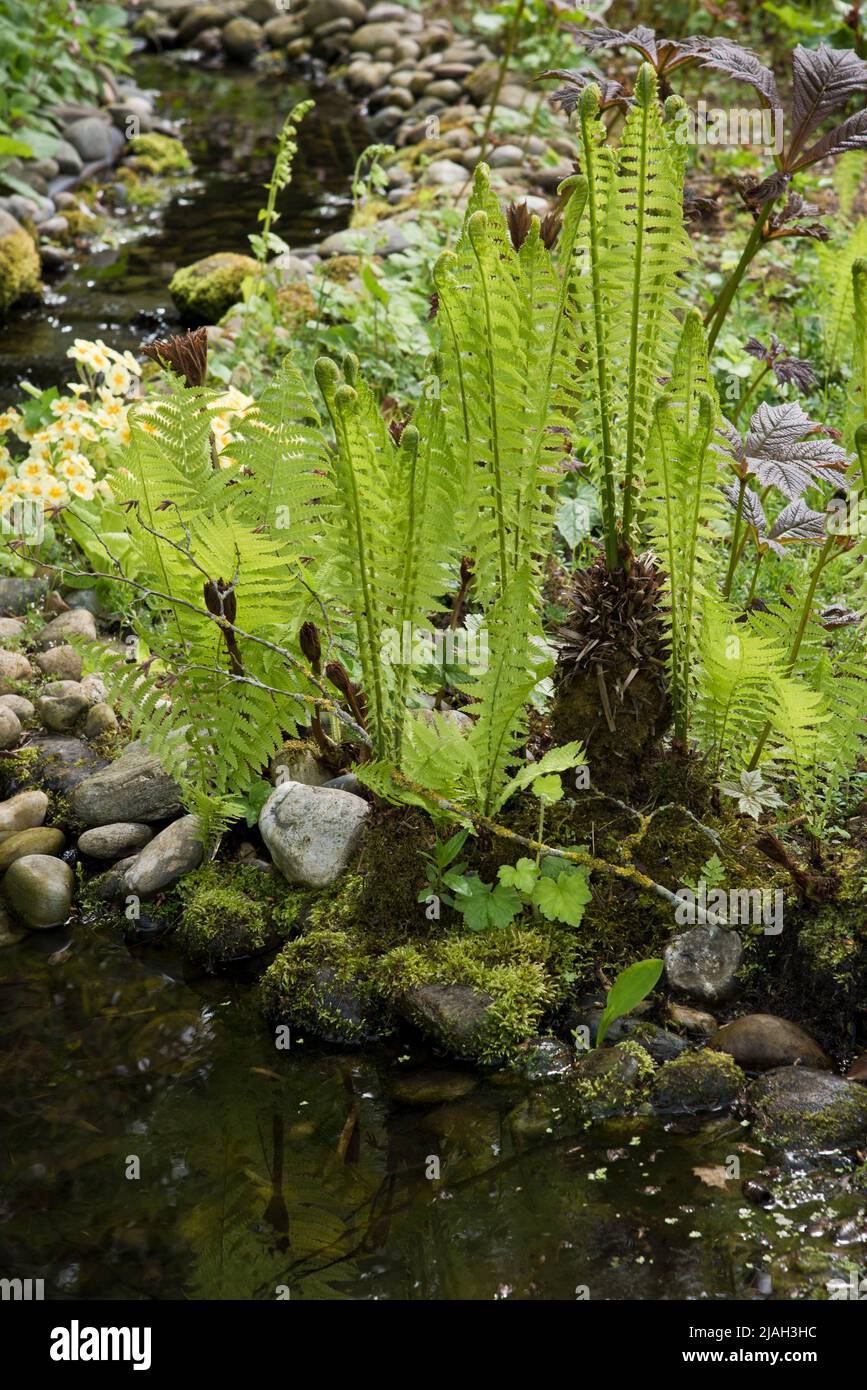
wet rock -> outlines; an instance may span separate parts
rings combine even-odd
[[[80,782],[75,789],[72,801],[74,813],[85,826],[99,826],[123,821],[146,822],[168,819],[183,810],[180,790],[174,781],[163,769],[158,759],[138,745],[130,745],[117,760]]]
[[[21,737],[22,729],[20,721],[15,713],[7,706],[0,706],[0,749],[8,749],[14,746]]]
[[[523,1046],[515,1063],[515,1069],[527,1080],[534,1083],[558,1078],[571,1072],[575,1064],[575,1056],[568,1044],[555,1037],[541,1037],[528,1040]]]
[[[64,924],[68,918],[71,906],[74,882],[72,870],[63,860],[40,854],[31,854],[15,861],[5,874],[2,887],[4,896],[16,917],[28,927],[35,930],[47,929]]]
[[[83,781],[106,766],[106,760],[98,756],[89,745],[74,737],[39,733],[28,741],[26,752],[34,757],[32,769],[20,779],[26,784],[36,781],[50,791],[66,796]]]
[[[38,826],[16,832],[10,835],[0,843],[0,873],[4,873],[16,860],[28,855],[41,855],[58,856],[65,846],[65,835],[58,829],[42,826]]]
[[[710,1047],[728,1053],[741,1068],[750,1071],[765,1071],[775,1068],[799,1064],[818,1070],[832,1070],[833,1063],[819,1044],[804,1030],[790,1021],[766,1014],[750,1014],[723,1025],[714,1035],[710,1043]]]
[[[25,790],[0,803],[0,834],[7,836],[12,833],[42,825],[48,809],[48,796],[41,790]]]
[[[204,853],[198,818],[193,815],[187,815],[177,820],[156,835],[141,851],[126,873],[125,884],[129,893],[145,897],[169,887],[201,864]]]
[[[35,663],[44,676],[58,680],[80,682],[82,671],[82,657],[76,649],[69,645],[60,645],[40,653],[35,657]]]
[[[476,1088],[478,1080],[469,1073],[429,1070],[403,1074],[392,1084],[392,1095],[404,1105],[432,1105],[458,1100]]]
[[[314,754],[311,749],[304,747],[286,749],[276,754],[269,769],[269,779],[276,785],[286,781],[291,781],[308,786],[324,786],[331,778],[333,773]]]
[[[332,788],[306,786],[292,781],[279,785],[263,805],[259,818],[259,829],[276,865],[287,880],[313,888],[325,887],[334,882],[353,859],[359,846],[370,807],[360,798]]]
[[[37,604],[42,602],[48,591],[48,582],[44,579],[25,579],[5,578],[0,580],[0,611],[18,615],[24,615]]]
[[[750,1086],[748,1097],[754,1112],[759,1137],[788,1150],[825,1152],[863,1140],[867,1132],[867,1093],[858,1083],[802,1066],[789,1066],[775,1069],[762,1075]]]
[[[867,1084],[867,1054],[863,1054],[853,1060],[845,1075],[848,1080]]]
[[[704,925],[693,928],[674,938],[666,948],[664,953],[666,977],[671,989],[707,1003],[714,1003],[730,997],[736,989],[735,977],[742,960],[742,945],[740,935],[733,929]]]
[[[493,1000],[491,995],[470,985],[429,983],[408,990],[397,1003],[402,1017],[454,1056],[472,1058],[481,1050]]]
[[[66,645],[74,638],[89,641],[95,641],[97,636],[96,624],[93,614],[84,608],[76,608],[60,614],[45,625],[36,638],[36,646],[41,651],[53,646]]]
[[[683,1005],[675,1003],[670,1003],[668,1009],[668,1017],[673,1024],[694,1035],[710,1037],[717,1031],[718,1023],[712,1014]]]
[[[651,1098],[654,1108],[659,1112],[669,1114],[687,1114],[724,1108],[732,1104],[739,1094],[747,1079],[729,1056],[705,1049],[697,1051],[685,1053],[680,1057],[661,1066],[654,1079]]]
[[[54,732],[68,732],[89,706],[78,681],[62,680],[47,685],[36,699],[37,712],[44,726]]]
[[[85,724],[85,736],[89,739],[95,739],[107,734],[116,732],[119,726],[117,718],[110,705],[105,702],[98,702],[89,709]]]
[[[103,902],[112,902],[126,894],[126,872],[135,862],[137,855],[132,855],[120,860],[109,869],[91,881],[88,886],[89,895],[96,900]]]
[[[115,861],[122,857],[129,856],[140,850],[153,839],[153,829],[144,823],[122,822],[92,828],[82,833],[78,840],[78,850],[94,859]]]
[[[249,63],[265,45],[265,36],[262,26],[244,15],[231,20],[222,30],[222,42],[228,56],[237,62]]]
[[[0,949],[16,945],[25,939],[27,933],[20,929],[13,921],[5,906],[0,902]]]
[[[0,650],[0,683],[4,688],[3,693],[16,693],[8,689],[9,685],[32,678],[33,672],[30,662],[22,653]]]
[[[78,151],[68,140],[62,139],[55,150],[55,157],[61,174],[77,176],[83,171],[83,161]]]
[[[14,694],[0,695],[0,708],[10,709],[22,723],[32,720],[36,713],[35,707],[31,701],[22,696]]]
[[[384,1018],[367,964],[344,933],[325,929],[307,933],[289,942],[274,960],[262,978],[260,992],[263,1011],[270,1020],[310,1032],[327,1042],[356,1045],[382,1036],[391,1029],[391,1020]]]
[[[627,1040],[633,1041],[642,1047],[656,1062],[669,1061],[685,1051],[688,1045],[684,1039],[638,1016],[632,1015],[615,1020],[606,1031],[606,1042],[611,1045]],[[595,1045],[599,1023],[604,1009],[595,1007],[576,1010],[569,1018],[569,1027],[587,1029],[586,1035],[590,1044]]]

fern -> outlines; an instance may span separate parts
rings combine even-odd
[[[827,376],[836,376],[851,353],[853,340],[853,289],[852,270],[857,259],[867,257],[867,218],[860,220],[844,240],[836,239],[831,243],[817,245],[817,281],[820,292],[819,310],[822,330],[823,354]]]
[[[702,613],[701,601],[712,581],[715,559],[711,543],[711,523],[722,515],[723,501],[715,480],[719,458],[713,447],[714,431],[720,426],[719,406],[710,375],[703,329],[698,311],[688,313],[675,356],[671,379],[665,394],[656,401],[654,429],[648,453],[646,498],[647,526],[661,561],[669,603],[665,617],[669,631],[669,674],[676,736],[683,741],[687,738],[695,677],[694,650]]]
[[[867,421],[867,259],[860,257],[854,261],[852,268],[853,338],[853,357],[845,435],[847,446],[853,447],[856,430]],[[867,491],[867,476],[861,483]]]

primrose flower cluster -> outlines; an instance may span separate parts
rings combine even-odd
[[[19,409],[14,406],[0,412],[0,516],[22,503],[52,508],[74,500],[90,501],[101,491],[107,494],[107,484],[100,481],[113,451],[129,439],[128,411],[130,401],[137,389],[141,368],[132,354],[111,349],[104,342],[77,339],[66,354],[75,362],[79,380],[67,382],[64,394],[30,392],[33,398]]]

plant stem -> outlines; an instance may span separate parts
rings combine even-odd
[[[514,51],[520,25],[523,18],[526,0],[519,0],[509,28],[495,86],[491,94],[489,108],[482,134],[478,164],[483,162],[487,151],[494,114],[504,82],[506,73]]]
[[[747,481],[746,472],[740,479],[739,484],[738,499],[728,568],[722,592],[722,597],[727,600],[730,595],[739,553],[739,537],[742,518]]]
[[[764,230],[773,206],[773,199],[763,206],[757,217],[740,259],[737,265],[705,318],[705,324],[708,329],[708,353],[712,351],[719,333],[736,293],[747,270],[762,244]]]

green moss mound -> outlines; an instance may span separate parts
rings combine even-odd
[[[245,278],[257,273],[257,263],[250,257],[233,253],[217,253],[177,270],[168,287],[177,307],[186,322],[204,324],[215,324],[240,297],[242,284]]]
[[[0,314],[5,314],[9,308],[22,299],[40,292],[40,259],[33,241],[26,231],[8,213],[0,212]]]
[[[260,997],[263,1011],[269,1020],[312,1032],[326,1042],[355,1045],[374,1040],[390,1031],[393,1023],[382,1001],[370,955],[347,932],[318,927],[286,945],[265,973],[260,984]]]
[[[146,173],[154,175],[162,175],[189,171],[192,167],[192,162],[182,143],[177,139],[154,132],[150,132],[136,136],[129,141],[128,150],[135,160],[137,168]]]
[[[287,885],[277,876],[250,865],[210,863],[181,879],[177,886],[178,916],[174,940],[185,957],[210,968],[226,965],[276,945],[293,930],[302,914],[308,895]]]

